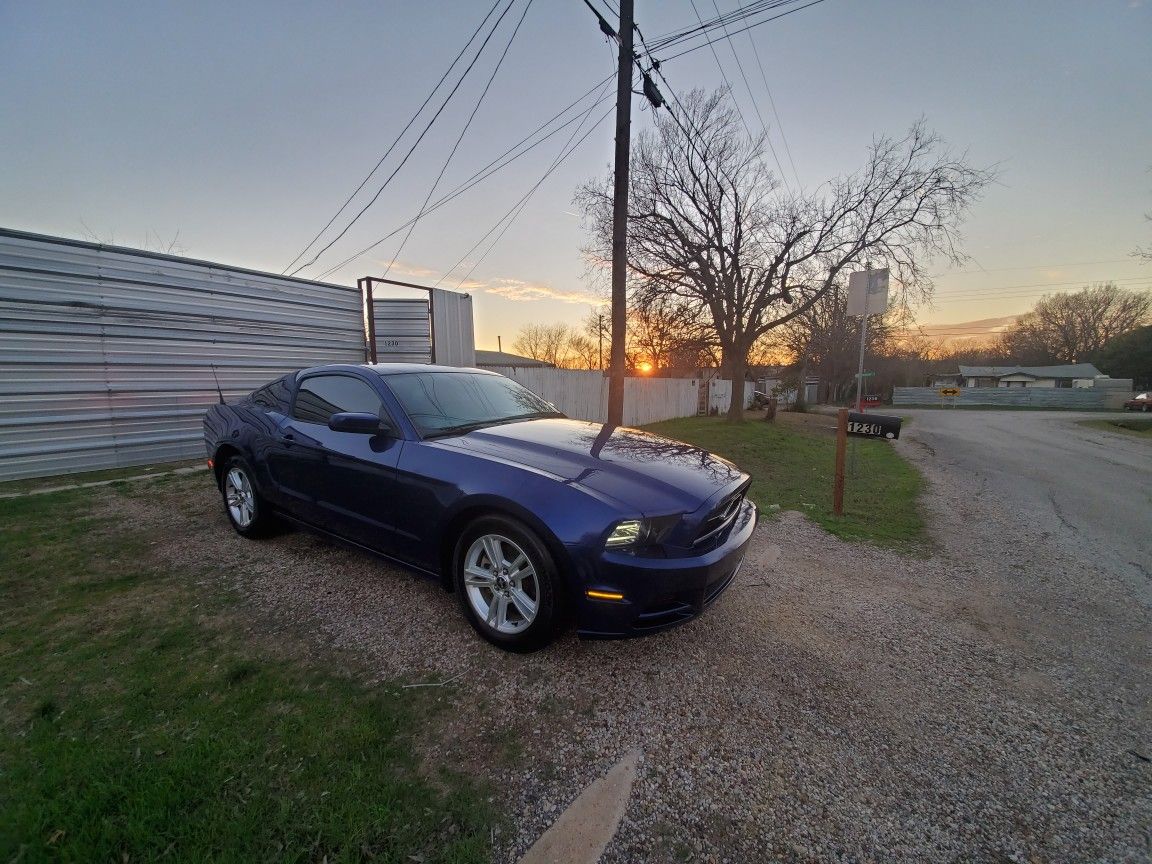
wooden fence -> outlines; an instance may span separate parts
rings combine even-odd
[[[607,415],[608,378],[600,371],[583,371],[547,368],[483,367],[513,379],[556,406],[561,411],[572,418],[603,422]],[[700,380],[689,379],[627,378],[625,382],[624,424],[634,426],[698,414]]]

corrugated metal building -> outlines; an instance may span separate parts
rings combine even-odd
[[[330,362],[363,362],[366,356],[364,309],[359,288],[280,276],[181,257],[0,229],[0,480],[94,470],[203,456],[201,418],[220,388],[226,399],[241,395],[290,370]],[[392,314],[377,315],[377,342],[404,343],[402,352],[380,351],[380,359],[428,360],[433,353],[428,300],[387,301]],[[470,320],[453,324],[454,338],[471,337],[471,304],[455,304]],[[473,349],[470,343],[450,350],[467,356]]]

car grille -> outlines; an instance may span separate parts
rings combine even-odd
[[[693,543],[693,547],[700,547],[718,538],[736,520],[748,488],[744,487],[724,499],[703,522]]]

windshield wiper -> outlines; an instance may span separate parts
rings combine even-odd
[[[427,431],[423,435],[424,439],[462,434],[501,422],[500,420],[485,420],[443,427]]]
[[[525,414],[517,415],[501,418],[498,422],[514,422],[523,420],[536,419],[566,418],[566,415],[558,411],[539,411],[535,412],[529,412]]]
[[[535,419],[565,418],[564,413],[557,411],[541,411],[499,418],[495,418],[443,427],[426,432],[422,435],[426,439],[464,434],[481,428],[526,420]]]

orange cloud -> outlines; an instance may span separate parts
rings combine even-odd
[[[518,302],[528,302],[542,300],[551,300],[575,304],[594,305],[602,303],[604,299],[588,291],[558,289],[543,283],[536,283],[510,278],[497,278],[485,281],[467,281],[459,287],[464,290],[478,291]]]

